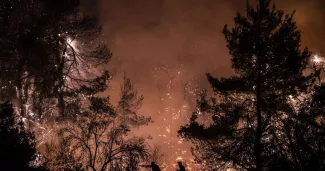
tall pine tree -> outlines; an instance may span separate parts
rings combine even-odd
[[[288,97],[295,97],[299,93],[306,91],[313,80],[309,77],[303,76],[303,72],[306,68],[311,54],[306,48],[301,52],[300,43],[300,34],[293,19],[293,14],[285,15],[283,11],[270,4],[270,0],[259,0],[258,6],[254,9],[247,3],[246,17],[238,13],[234,19],[235,26],[229,30],[226,24],[223,31],[231,57],[232,67],[236,72],[235,76],[228,78],[213,78],[210,74],[206,74],[215,93],[215,97],[207,99],[205,94],[198,102],[198,106],[201,112],[212,115],[212,124],[203,124],[198,121],[198,113],[194,113],[189,124],[182,127],[179,133],[184,138],[197,144],[193,151],[199,162],[210,164],[211,169],[233,168],[260,171],[266,168],[274,158],[279,158],[281,148],[277,143],[279,136],[283,134],[281,122],[293,109],[288,102]]]

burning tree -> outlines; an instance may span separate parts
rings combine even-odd
[[[47,17],[51,19],[49,23],[52,26],[47,30],[55,38],[48,40],[54,43],[54,50],[56,65],[54,90],[51,95],[57,98],[58,107],[60,116],[64,116],[66,105],[68,106],[71,101],[73,102],[73,97],[80,94],[87,95],[95,94],[106,90],[108,77],[108,74],[105,67],[111,56],[111,54],[103,42],[100,38],[101,34],[101,28],[97,18],[91,18],[83,14],[79,9],[80,1],[76,0],[67,1],[63,0],[57,1],[46,1],[47,11],[50,11]]]
[[[55,109],[54,114],[64,117],[71,103],[75,102],[75,98],[81,94],[86,96],[106,89],[106,82],[108,75],[105,66],[107,62],[110,58],[111,54],[101,39],[101,28],[97,18],[84,15],[79,9],[80,0],[63,0],[53,1],[31,0],[22,1],[16,0],[11,1],[5,0],[0,3],[3,12],[0,17],[1,22],[0,26],[1,42],[1,47],[0,68],[4,71],[1,77],[1,98],[5,100],[10,100],[14,101],[15,106],[19,108],[19,113],[25,117],[40,116],[45,113],[49,115],[54,111],[48,109]]]
[[[293,160],[288,153],[282,153],[282,149],[289,149],[289,144],[279,142],[288,139],[283,137],[286,133],[285,119],[292,117],[293,108],[288,97],[296,98],[299,94],[306,92],[315,79],[311,76],[304,76],[303,71],[307,68],[311,53],[306,49],[300,51],[300,34],[293,19],[293,13],[285,16],[283,11],[277,9],[274,5],[270,7],[270,0],[260,0],[256,10],[247,3],[246,16],[236,14],[234,28],[230,29],[226,25],[223,31],[232,60],[232,66],[236,73],[234,77],[218,79],[206,74],[216,96],[208,99],[205,92],[198,102],[199,113],[212,115],[211,124],[201,124],[198,120],[198,112],[193,114],[189,124],[181,127],[179,134],[186,139],[196,144],[192,151],[197,161],[211,169],[225,169],[232,168],[240,170],[255,170],[260,171],[266,168],[277,159],[282,158]]]
[[[129,79],[124,78],[124,83],[121,89],[121,99],[116,107],[111,106],[108,98],[94,97],[90,97],[88,101],[88,107],[84,106],[80,106],[76,111],[78,115],[76,122],[67,124],[59,132],[59,146],[61,150],[53,156],[48,157],[48,166],[53,169],[58,170],[67,168],[71,169],[81,165],[83,169],[98,170],[138,170],[138,163],[143,160],[148,156],[147,151],[147,146],[143,137],[138,137],[130,135],[131,128],[145,125],[149,123],[151,119],[138,114],[137,111],[141,105],[143,98],[142,96],[138,97]],[[48,152],[51,154],[52,150]]]

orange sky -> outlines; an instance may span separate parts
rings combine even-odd
[[[84,0],[91,11],[100,15],[108,45],[113,53],[113,58],[110,64],[110,70],[113,74],[126,72],[140,93],[144,95],[145,99],[141,113],[152,116],[155,122],[140,132],[153,135],[154,143],[162,143],[161,137],[157,137],[157,127],[167,124],[161,119],[172,116],[170,112],[160,112],[171,106],[178,107],[183,100],[182,83],[193,79],[198,81],[201,87],[209,88],[204,73],[211,72],[215,76],[231,76],[230,60],[223,35],[221,33],[224,24],[231,24],[236,11],[244,11],[246,0],[99,0],[96,5],[93,0]],[[325,35],[323,31],[325,27],[325,0],[274,0],[278,7],[289,13],[296,9],[296,20],[302,33],[303,44],[308,46],[313,52],[322,53],[325,49]],[[183,112],[179,119],[175,120],[171,123],[174,135],[180,125],[186,123],[186,116],[191,114],[193,109],[189,109],[187,112]],[[114,96],[120,92],[116,91],[120,83],[122,76],[117,74],[112,81],[112,86],[116,89],[111,89],[110,93]],[[167,86],[173,78],[175,82],[173,96],[168,102],[162,100],[170,90]],[[168,66],[169,72],[160,75],[159,81],[154,75],[154,69],[163,65]],[[177,70],[182,63],[184,72],[174,78],[170,75]]]

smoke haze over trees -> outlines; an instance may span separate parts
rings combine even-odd
[[[178,72],[180,63],[185,68],[180,75],[185,83],[194,80],[199,83],[200,88],[210,87],[205,75],[206,71],[216,77],[227,77],[233,74],[231,67],[230,58],[224,37],[221,32],[224,24],[228,23],[232,26],[234,14],[238,11],[245,13],[246,0],[205,0],[201,1],[193,0],[140,0],[136,1],[124,0],[101,0],[96,4],[89,0],[85,0],[92,9],[97,9],[109,47],[114,52],[114,56],[109,64],[113,75],[119,71],[120,76],[113,77],[112,86],[119,87],[123,71],[127,72],[140,92],[146,97],[141,113],[150,113],[155,122],[142,132],[149,132],[153,135],[167,134],[156,127],[168,127],[169,122],[165,122],[162,114],[167,107],[181,106],[184,98],[183,93],[177,93],[185,89],[175,81],[174,92],[171,99],[167,102],[169,90],[167,86],[172,78],[168,77],[165,72],[157,82],[154,69],[164,65],[168,66],[171,72]],[[324,53],[324,34],[322,33],[325,28],[324,22],[324,0],[318,0],[274,0],[278,8],[290,13],[296,10],[294,19],[297,23],[298,29],[302,31],[302,47],[307,46],[313,52]],[[173,121],[171,129],[177,131],[180,125],[184,125],[194,109],[188,107],[187,112],[183,112],[179,119]],[[188,146],[184,143],[179,146],[165,150],[167,155],[173,154],[179,147],[189,153]],[[158,136],[153,136],[153,144],[161,143],[165,139]],[[257,0],[249,0],[252,6],[256,5]],[[172,135],[176,141],[180,140],[176,135]],[[112,89],[112,95],[119,96]],[[170,113],[166,113],[167,116],[172,117]],[[143,67],[135,67],[139,65]]]
[[[50,170],[140,170],[139,165],[154,161],[167,170],[175,170],[176,161],[182,161],[187,168],[197,170],[201,167],[235,168],[239,170],[324,170],[324,133],[323,100],[324,92],[323,77],[324,59],[322,55],[324,35],[317,32],[324,30],[324,0],[289,0],[285,1],[249,0],[249,6],[243,0],[155,0],[54,0],[0,0],[0,126],[2,158],[2,168],[13,167],[5,170],[26,170],[45,165]],[[128,78],[121,76],[125,70],[137,88],[146,98],[139,96]],[[314,56],[308,49],[304,49],[305,44],[320,55]],[[225,23],[231,23],[223,32],[219,32]],[[189,145],[193,146],[192,152],[197,162],[194,164]],[[212,85],[213,92],[201,89]],[[236,15],[234,22],[230,22],[237,10],[241,15]],[[181,124],[180,136],[176,136]],[[277,4],[277,8],[272,6],[273,1]],[[291,13],[295,8],[297,13]]]

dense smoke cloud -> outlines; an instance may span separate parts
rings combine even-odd
[[[103,24],[106,37],[109,47],[114,52],[114,57],[111,63],[113,70],[126,71],[141,92],[145,94],[146,99],[150,99],[153,96],[157,96],[152,80],[152,70],[163,63],[176,67],[179,65],[180,58],[184,59],[186,65],[190,68],[186,74],[204,78],[204,72],[211,72],[217,76],[226,76],[231,74],[230,62],[223,35],[221,33],[224,24],[233,24],[232,20],[237,10],[243,12],[245,8],[246,0],[205,0],[201,1],[193,0],[101,0],[98,4],[97,8]],[[324,41],[325,37],[322,32],[325,27],[324,21],[325,13],[323,9],[325,1],[319,0],[311,0],[307,1],[303,0],[278,0],[274,1],[279,8],[290,14],[295,9],[296,13],[295,18],[302,33],[303,43],[316,52],[322,52],[324,48]],[[255,0],[250,1],[255,4]]]
[[[231,72],[229,68],[229,58],[223,35],[220,33],[225,23],[231,24],[236,11],[244,11],[246,0],[204,0],[202,1],[192,0],[103,0],[99,4],[100,14],[104,26],[104,30],[110,47],[114,53],[114,65],[117,65],[119,69],[125,70],[135,76],[136,82],[146,85],[146,79],[150,84],[150,80],[147,75],[154,65],[164,62],[175,66],[180,57],[186,58],[186,63],[192,66],[191,74],[200,75],[208,71],[213,72],[218,75],[227,75]],[[324,37],[321,31],[324,29],[324,22],[322,22],[324,15],[322,8],[325,3],[320,0],[313,0],[309,1],[299,0],[274,1],[280,9],[282,8],[289,13],[295,9],[297,10],[296,17],[299,27],[303,32],[303,40],[305,44],[317,51],[321,51]]]
[[[92,7],[90,11],[95,12],[100,15],[108,45],[113,53],[113,59],[110,64],[112,73],[120,73],[125,71],[138,89],[145,97],[144,105],[142,112],[152,116],[155,121],[150,127],[154,128],[161,122],[158,110],[165,107],[161,100],[162,93],[168,92],[166,85],[171,78],[163,74],[158,82],[154,73],[154,69],[163,65],[176,70],[182,63],[186,69],[186,73],[182,73],[183,80],[194,78],[199,81],[202,87],[209,87],[205,79],[204,73],[211,72],[215,76],[228,76],[232,74],[230,67],[230,60],[223,35],[220,33],[224,25],[233,23],[232,19],[237,11],[244,12],[245,8],[246,0],[99,0],[96,5],[92,0],[84,0],[89,3],[85,6]],[[325,20],[325,0],[275,0],[277,7],[285,10],[286,13],[290,13],[296,9],[295,21],[296,19],[299,28],[302,32],[303,46],[308,46],[313,52],[324,53],[325,47],[324,43],[325,37],[323,33],[325,29],[324,18]],[[114,88],[118,88],[122,77],[121,75],[116,75],[112,82]],[[172,103],[177,103],[182,100],[181,93],[177,93],[173,99]],[[155,134],[155,129],[151,129],[146,133]],[[110,93],[118,94],[115,89]],[[255,0],[249,1],[254,4]],[[182,121],[186,122],[185,117]]]

